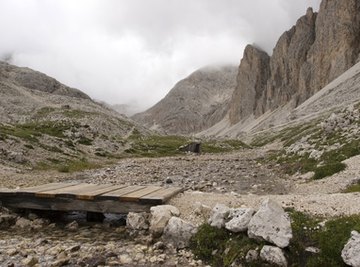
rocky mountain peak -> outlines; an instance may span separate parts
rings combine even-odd
[[[318,13],[313,12],[312,8],[308,9],[305,15],[298,20],[294,26],[280,37],[270,58],[265,53],[255,52],[255,48],[246,47],[239,69],[237,85],[230,104],[229,115],[230,122],[234,124],[248,118],[252,115],[256,117],[289,103],[292,107],[296,107],[348,69],[355,64],[358,59],[360,50],[360,2],[356,0],[337,1],[333,0],[323,0]]]
[[[148,110],[142,113],[136,114],[133,118],[149,128],[163,132],[174,134],[187,134],[201,131],[210,127],[220,121],[227,113],[231,96],[236,85],[236,80],[237,68],[233,66],[209,66],[198,70],[176,84],[172,90],[158,103]]]

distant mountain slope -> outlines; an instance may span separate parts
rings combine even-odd
[[[253,115],[247,119],[232,126],[227,115],[220,123],[198,134],[201,136],[228,136],[233,137],[240,136],[244,134],[250,134],[273,128],[279,129],[293,125],[303,124],[315,119],[328,116],[333,112],[342,110],[352,105],[360,104],[360,62],[352,67],[322,89],[304,102],[295,109],[289,103],[278,108],[272,111],[269,111],[262,115],[256,118]]]
[[[132,118],[149,128],[163,132],[174,134],[188,134],[198,132],[210,127],[222,119],[226,114],[231,96],[236,85],[237,68],[232,66],[227,66],[223,67],[206,67],[194,72],[188,77],[177,83],[164,99],[148,110],[142,113],[136,114]]]
[[[126,149],[126,138],[134,132],[147,132],[142,127],[135,125],[133,121],[106,107],[93,101],[84,93],[76,89],[70,88],[39,72],[26,68],[20,68],[0,61],[0,163],[8,164],[19,163],[34,167],[43,166],[57,165],[82,159],[91,160],[110,158],[120,154]]]

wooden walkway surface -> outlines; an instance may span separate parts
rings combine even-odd
[[[77,183],[53,183],[33,187],[18,189],[0,189],[0,200],[3,206],[13,208],[37,209],[42,210],[77,211],[82,211],[104,213],[122,213],[148,211],[151,206],[164,204],[172,197],[179,193],[183,189],[178,187],[171,187],[167,188],[156,186],[133,186],[121,185],[103,184],[99,185],[95,184]]]

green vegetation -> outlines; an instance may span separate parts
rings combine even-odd
[[[344,193],[347,193],[360,192],[360,180],[358,181],[354,184],[349,186],[348,188],[344,190]]]
[[[187,137],[177,136],[163,136],[157,135],[147,136],[143,136],[135,129],[132,134],[128,139],[131,147],[129,149],[125,150],[126,156],[151,157],[156,157],[173,156],[183,154],[179,149],[182,146],[192,142]],[[220,153],[238,150],[242,148],[250,148],[246,144],[238,140],[225,140],[221,141],[213,140],[207,140],[202,143],[202,153]]]
[[[315,267],[321,266],[332,267],[346,266],[343,262],[341,256],[341,251],[351,235],[352,230],[360,231],[360,215],[356,215],[331,219],[326,222],[322,228],[319,224],[323,219],[310,216],[304,213],[292,210],[288,210],[292,221],[293,237],[288,248],[284,250],[290,267],[296,267],[300,266]],[[261,248],[265,243],[249,239],[245,233],[233,234],[224,229],[218,229],[205,224],[200,227],[198,232],[191,240],[190,247],[196,257],[213,266],[229,266],[235,261],[243,266],[268,266],[260,260],[249,264],[245,260],[245,255],[251,249]],[[305,251],[309,247],[314,247],[320,249],[318,254]]]
[[[51,136],[60,138],[64,138],[64,132],[74,126],[74,124],[63,122],[44,121],[40,122],[35,123],[35,122],[23,124],[19,124],[11,126],[0,125],[0,131],[4,134],[11,136],[17,137],[26,141],[33,142],[38,142],[38,137],[44,134]]]
[[[61,160],[48,158],[47,161],[38,162],[35,168],[35,169],[40,170],[54,170],[54,169],[60,172],[70,173],[90,169],[94,169],[102,167],[104,165],[95,162],[91,162],[84,158],[83,158],[79,160]]]
[[[248,250],[256,248],[261,244],[249,238],[244,233],[234,234],[224,229],[219,229],[203,223],[203,225],[199,227],[197,234],[190,240],[190,247],[195,256],[214,267],[219,266],[229,266],[237,259],[244,260],[245,257]]]

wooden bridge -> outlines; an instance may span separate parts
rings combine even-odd
[[[123,213],[148,211],[151,206],[164,204],[183,189],[176,187],[142,186],[131,186],[123,185],[103,184],[99,185],[95,184],[77,183],[52,183],[38,186],[20,189],[0,189],[0,200],[3,206],[11,208],[62,211],[85,211],[91,213]]]

